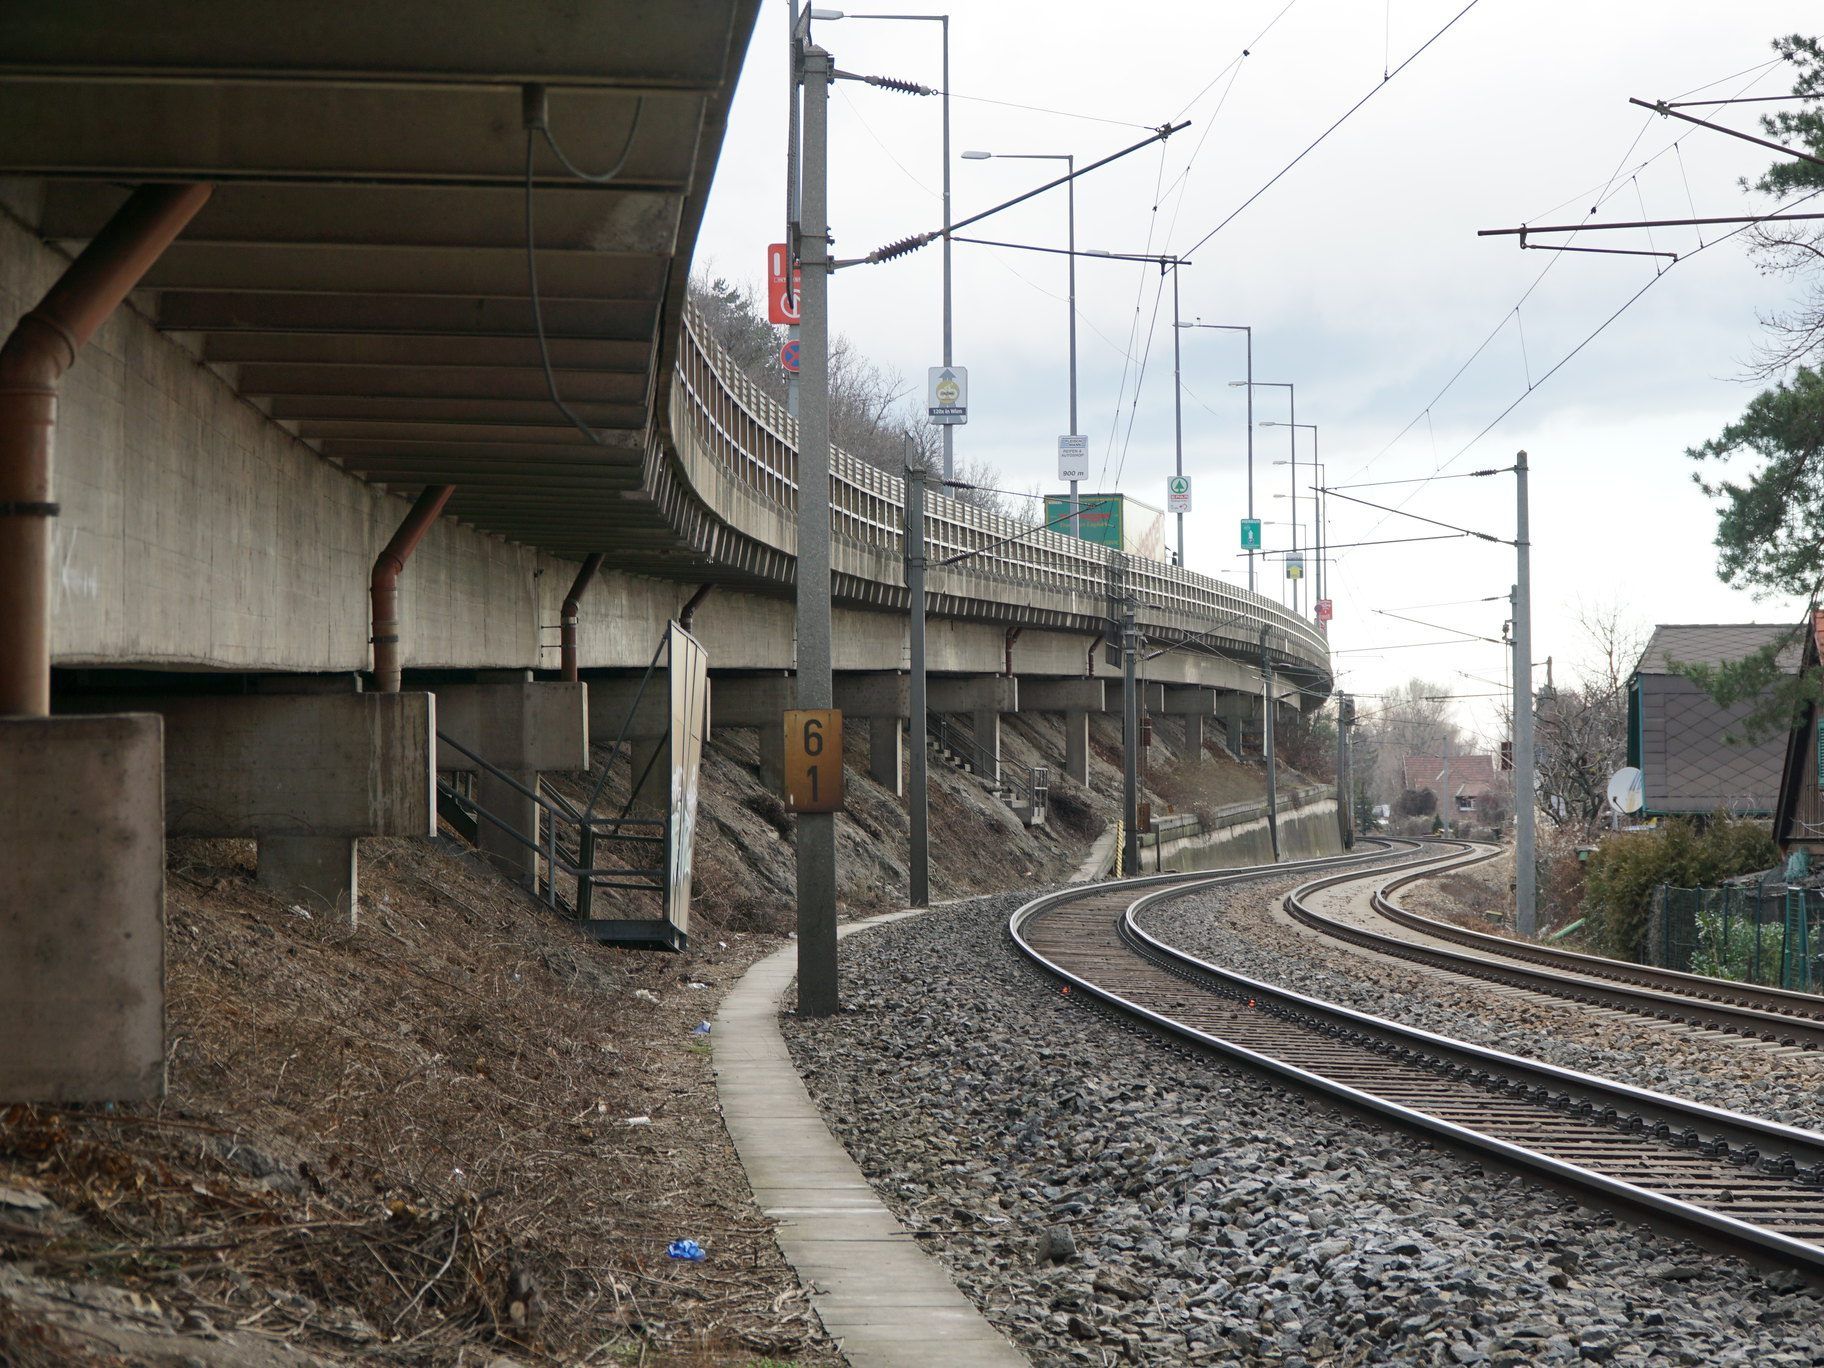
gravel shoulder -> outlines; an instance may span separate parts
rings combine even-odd
[[[1170,945],[1241,973],[1422,1029],[1810,1130],[1824,1128],[1824,1058],[1776,1049],[1716,1033],[1691,1033],[1621,1012],[1593,1010],[1565,1000],[1491,990],[1491,986],[1363,951],[1291,922],[1279,905],[1291,882],[1269,898],[1260,887],[1214,890],[1163,904],[1145,915],[1143,925]],[[1375,917],[1374,928],[1395,935],[1409,934],[1393,922]],[[1448,908],[1435,898],[1425,905],[1426,915],[1438,915]]]
[[[1824,1361],[1818,1345],[1824,1306],[1803,1280],[1705,1251],[1317,1102],[1286,1095],[1252,1075],[1188,1058],[1081,1009],[1017,957],[1004,930],[1017,897],[1002,895],[871,930],[844,942],[844,1013],[823,1021],[786,1020],[787,1043],[830,1125],[898,1216],[993,1320],[1040,1363],[1526,1364],[1545,1363],[1803,1364]],[[1253,885],[1250,900],[1276,896],[1270,883]]]

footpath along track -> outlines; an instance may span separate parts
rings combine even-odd
[[[1358,856],[1193,876],[1164,876],[1051,893],[1025,904],[1010,919],[1009,932],[1021,952],[1074,993],[1182,1046],[1245,1064],[1291,1085],[1545,1176],[1602,1200],[1625,1204],[1761,1251],[1815,1273],[1824,1273],[1824,1136],[1435,1035],[1247,978],[1174,950],[1142,930],[1136,919],[1153,905],[1206,888],[1361,862]],[[1345,882],[1387,879],[1383,867],[1332,874],[1294,890],[1290,902]],[[1407,872],[1455,863],[1460,855],[1418,850],[1397,868]]]
[[[1501,847],[1466,842],[1436,841],[1428,844],[1461,852],[1416,872],[1390,879],[1372,889],[1368,901],[1374,917],[1352,915],[1360,906],[1331,915],[1309,898],[1286,899],[1286,910],[1294,919],[1326,935],[1369,950],[1461,974],[1590,1004],[1806,1050],[1824,1049],[1824,997],[1729,981],[1589,955],[1480,932],[1414,913],[1394,900],[1394,893],[1409,884],[1494,858]],[[1409,934],[1390,934],[1369,924],[1377,917],[1393,923]]]

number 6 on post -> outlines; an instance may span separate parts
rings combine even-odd
[[[801,709],[784,711],[785,758],[784,764],[786,810],[797,813],[831,813],[842,809],[844,797],[842,712],[835,709]]]

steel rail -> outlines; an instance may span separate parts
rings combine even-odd
[[[1168,946],[1138,925],[1138,916],[1159,903],[1213,886],[1350,861],[1330,860],[1243,869],[1216,876],[1163,876],[1048,894],[1014,912],[1008,930],[1020,952],[1080,996],[1178,1044],[1229,1059],[1400,1125],[1588,1192],[1824,1274],[1824,1136],[1455,1040],[1331,1004],[1220,968]],[[1385,874],[1350,870],[1304,884],[1290,896],[1294,901],[1339,884]],[[1412,862],[1431,868],[1461,859],[1453,854]]]
[[[1394,892],[1440,870],[1394,879],[1375,892],[1374,911],[1401,926],[1507,958],[1540,964],[1588,977],[1610,979],[1680,997],[1694,998],[1744,1009],[1744,1021],[1763,1022],[1768,1029],[1790,1026],[1795,1018],[1802,1022],[1814,1022],[1824,1034],[1824,996],[1640,964],[1507,938],[1441,921],[1413,911],[1392,900]]]

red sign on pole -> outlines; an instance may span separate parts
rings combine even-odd
[[[795,267],[791,271],[789,296],[787,289],[787,264],[791,256],[786,244],[776,243],[767,248],[768,266],[768,321],[777,325],[797,325],[800,320],[799,303],[802,271]]]
[[[1333,612],[1332,600],[1328,598],[1318,599],[1316,606],[1316,620],[1323,624],[1332,620]]]

